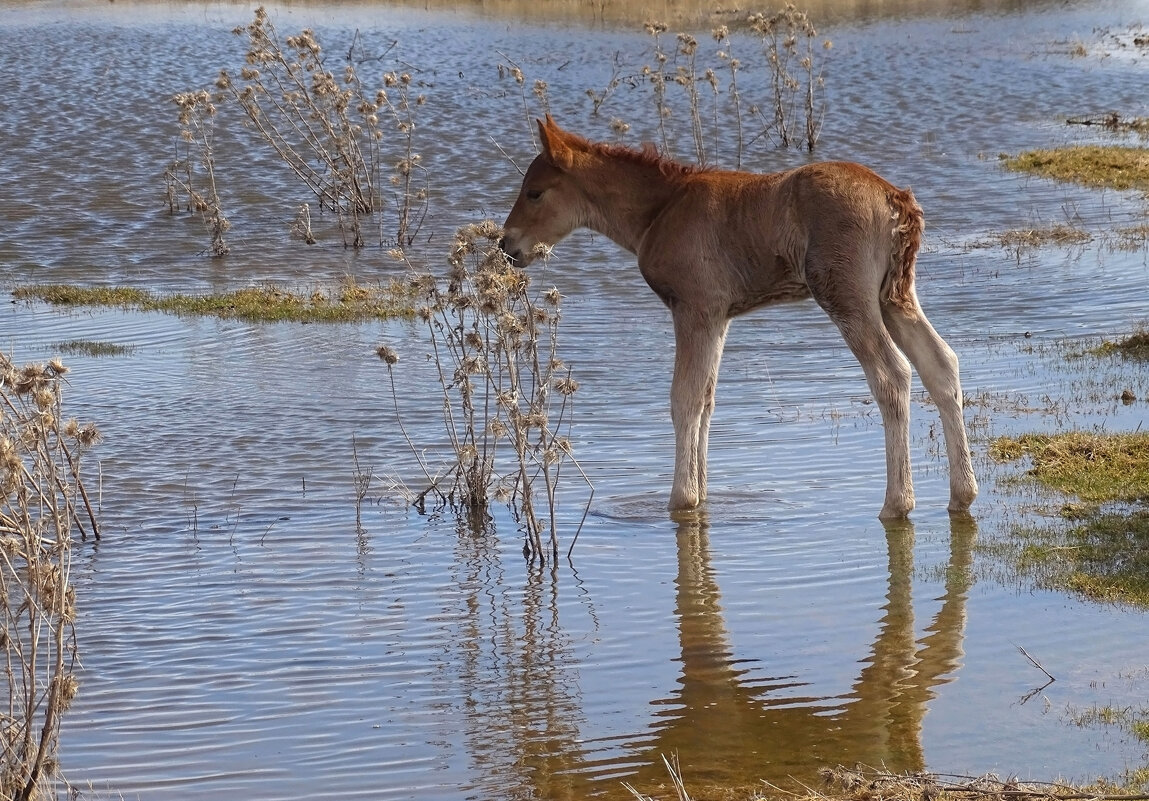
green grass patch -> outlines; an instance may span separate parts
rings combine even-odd
[[[1050,490],[1081,501],[1060,506],[1060,521],[1049,525],[1015,528],[1010,538],[988,550],[1012,561],[1021,575],[1029,576],[1040,586],[1076,593],[1097,600],[1149,606],[1149,507],[1149,432],[1104,434],[1085,432],[1073,432],[1051,435],[1034,434],[999,438],[991,443],[990,456],[1001,463],[1028,458],[1031,465],[1025,477]]]
[[[1138,361],[1149,361],[1149,331],[1138,330],[1126,338],[1114,341],[1105,340],[1098,346],[1088,352],[1097,356],[1119,356]]]
[[[1149,432],[1117,433],[1098,433],[1078,431],[1050,435],[1028,434],[1017,437],[1000,437],[991,443],[990,456],[1000,462],[1015,461],[1027,455],[1031,461],[1029,476],[1044,486],[1092,504],[1117,501],[1129,503],[1149,499]]]
[[[61,353],[69,355],[78,355],[95,357],[128,355],[135,351],[134,346],[119,345],[114,343],[86,340],[72,340],[60,343],[56,346]]]
[[[157,311],[184,316],[207,316],[256,322],[295,322],[338,323],[414,316],[413,289],[407,284],[395,281],[385,285],[365,286],[347,278],[336,287],[302,293],[271,286],[241,289],[231,292],[201,295],[191,294],[158,295],[137,289],[121,287],[89,288],[72,285],[37,285],[17,287],[12,293],[14,298],[40,301],[59,306],[111,307],[145,311]]]
[[[1025,152],[1016,156],[1003,158],[1003,164],[1007,169],[1097,187],[1107,187],[1120,190],[1131,189],[1149,190],[1149,148],[1118,146],[1103,146],[1087,145]]]

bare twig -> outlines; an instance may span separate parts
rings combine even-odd
[[[1038,662],[1021,646],[1015,644],[1015,646],[1021,654],[1025,657],[1036,667],[1047,676],[1051,683],[1057,679],[1051,674]]]

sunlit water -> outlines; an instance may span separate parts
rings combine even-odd
[[[102,542],[80,544],[75,569],[82,690],[65,720],[61,756],[70,781],[129,798],[574,798],[622,795],[621,781],[651,787],[664,780],[661,755],[677,755],[688,784],[808,781],[826,763],[1086,779],[1142,763],[1144,744],[1071,723],[1073,708],[1142,703],[1149,660],[1145,615],[1027,588],[976,554],[974,541],[997,535],[1020,513],[984,455],[990,435],[1058,426],[1137,428],[1147,406],[1115,401],[1123,388],[1149,397],[1144,370],[1116,362],[1065,362],[1054,342],[1127,332],[1146,308],[1146,250],[1113,251],[1106,233],[1136,221],[1143,208],[1135,194],[1087,190],[1002,172],[996,155],[1101,136],[1095,129],[1065,127],[1064,117],[1109,110],[1146,116],[1145,57],[1114,42],[1148,11],[1142,4],[1059,4],[1027,11],[836,23],[828,28],[827,107],[817,157],[861,160],[917,194],[929,223],[918,288],[931,319],[960,354],[981,494],[972,524],[950,524],[944,459],[933,409],[915,389],[914,450],[918,505],[912,527],[886,530],[876,521],[884,484],[881,427],[858,368],[829,322],[808,302],[757,312],[732,327],[711,442],[711,503],[700,521],[673,523],[665,512],[674,449],[667,408],[672,341],[668,316],[625,255],[599,237],[573,236],[538,278],[565,294],[561,351],[580,381],[573,439],[596,492],[570,561],[541,569],[523,564],[520,535],[508,519],[482,540],[406,508],[395,482],[421,488],[375,347],[386,340],[400,351],[397,394],[410,431],[433,441],[438,401],[416,324],[268,325],[8,303],[0,313],[0,346],[20,361],[46,358],[77,338],[132,346],[123,358],[70,357],[69,411],[98,423],[106,438],[87,464],[105,527]],[[212,261],[199,220],[166,214],[161,173],[176,151],[173,92],[209,84],[220,66],[239,66],[242,45],[228,31],[250,19],[245,7],[113,4],[61,11],[34,4],[0,9],[0,44],[11,66],[0,104],[0,257],[7,285],[57,282],[199,292],[276,281],[297,287],[402,274],[380,249],[346,252],[333,237],[310,249],[286,236],[301,193],[270,159],[221,122],[219,149],[233,255]],[[419,250],[443,255],[457,224],[507,213],[519,176],[497,145],[524,165],[532,153],[518,88],[495,73],[502,52],[548,83],[551,110],[565,126],[607,139],[610,117],[626,117],[640,138],[653,136],[650,96],[625,90],[595,119],[584,91],[606,85],[616,56],[631,71],[650,58],[648,37],[635,33],[369,8],[273,8],[281,32],[315,26],[335,59],[354,31],[409,69],[428,98],[417,119],[433,195]],[[993,232],[1069,221],[1095,233],[1090,245],[1023,252],[966,246]],[[563,547],[581,518],[586,487],[572,480],[562,498]],[[747,154],[748,167],[776,170],[805,158],[761,143]],[[357,530],[354,485],[356,462],[376,475]],[[1016,648],[1035,656],[1058,681],[1025,701],[1046,679]]]

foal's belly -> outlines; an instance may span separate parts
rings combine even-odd
[[[809,288],[804,281],[793,279],[794,280],[781,281],[768,286],[751,287],[743,294],[733,299],[728,309],[728,316],[733,317],[764,306],[810,299],[811,295]]]

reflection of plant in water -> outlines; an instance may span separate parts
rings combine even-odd
[[[579,385],[556,353],[561,299],[557,289],[536,293],[526,272],[514,266],[497,246],[502,232],[492,221],[460,228],[452,248],[446,287],[429,275],[412,279],[426,303],[416,313],[427,329],[442,396],[446,434],[454,457],[444,475],[435,477],[422,455],[415,451],[429,484],[419,501],[431,492],[465,513],[474,531],[485,530],[490,499],[508,503],[526,530],[525,552],[531,558],[545,559],[540,533],[549,529],[551,557],[557,557],[557,486],[567,462],[580,472],[569,441],[571,400]],[[390,371],[399,357],[386,345],[377,351]],[[510,469],[500,470],[495,460],[500,450],[512,453]]]
[[[450,680],[460,697],[456,718],[469,757],[477,768],[478,784],[470,794],[477,797],[515,799],[580,799],[585,777],[577,770],[584,746],[586,714],[573,645],[571,606],[568,598],[561,619],[559,573],[554,567],[534,569],[517,580],[507,575],[499,549],[489,547],[460,525],[450,581],[449,601],[459,613],[445,616],[458,622],[436,639],[448,653],[443,664],[456,667]],[[591,631],[597,630],[593,608],[589,608]]]
[[[23,800],[55,797],[54,781],[58,770],[57,753],[61,718],[76,694],[75,591],[70,582],[72,536],[75,529],[85,536],[80,510],[85,508],[94,536],[100,533],[80,477],[80,456],[99,440],[97,429],[62,418],[61,389],[66,368],[57,360],[18,368],[0,354],[0,606],[3,612],[2,644],[9,697],[0,728],[0,797]]]

